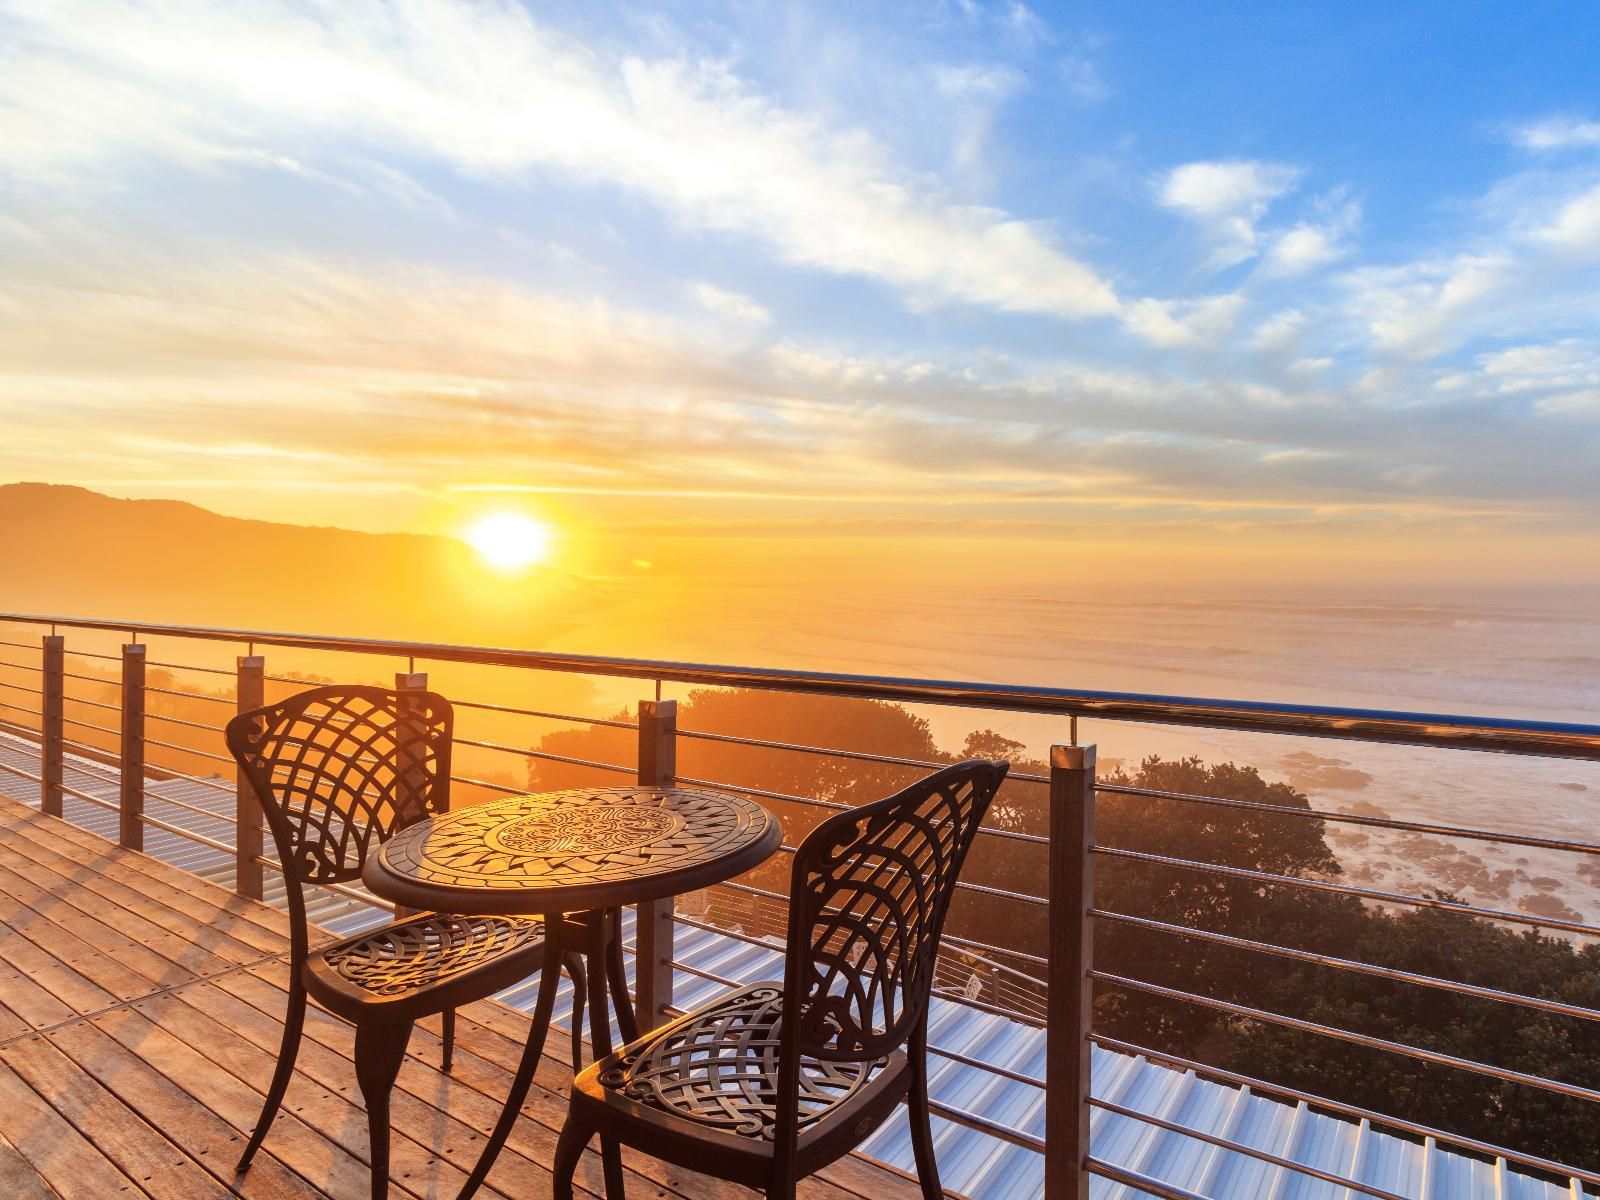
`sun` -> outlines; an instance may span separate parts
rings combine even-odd
[[[467,529],[465,539],[487,563],[498,569],[510,571],[544,563],[547,559],[552,538],[550,527],[543,522],[521,514],[504,512],[482,516]]]

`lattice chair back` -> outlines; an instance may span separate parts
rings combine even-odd
[[[824,1061],[865,1063],[908,1043],[924,1016],[932,983],[938,944],[959,872],[986,811],[1010,767],[1006,762],[971,760],[938,771],[889,798],[835,815],[818,826],[799,847],[793,865],[784,1003],[802,1054]]]
[[[307,690],[283,701],[239,714],[226,726],[226,743],[260,800],[284,867],[294,908],[301,883],[342,883],[358,879],[369,851],[398,830],[447,810],[453,716],[449,702],[437,693],[388,690],[377,686],[338,685]]]

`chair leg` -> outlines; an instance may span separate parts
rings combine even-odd
[[[456,1011],[452,1008],[444,1010],[442,1014],[442,1048],[441,1071],[448,1074],[452,1070],[455,1032],[456,1026]]]
[[[275,1070],[260,1116],[236,1168],[239,1173],[248,1170],[254,1155],[261,1145],[281,1105],[295,1065],[303,1028],[307,999],[304,989],[296,975],[292,974],[282,1040]]]
[[[944,1194],[940,1181],[938,1166],[931,1133],[925,1048],[919,1047],[912,1064],[912,1083],[907,1102],[915,1162],[924,1200],[943,1200]]]
[[[412,1027],[410,1022],[393,1025],[358,1024],[355,1045],[355,1064],[358,1084],[366,1103],[371,1151],[371,1200],[385,1200],[388,1192],[390,1128],[389,1103],[390,1093],[404,1058]]]
[[[552,1170],[553,1180],[553,1200],[573,1200],[573,1176],[593,1132],[578,1124],[569,1116],[562,1129],[556,1149]]]
[[[574,954],[564,956],[564,965],[573,984],[574,997],[571,1015],[571,1044],[573,1072],[577,1073],[582,1067],[583,1033],[583,1021],[585,1010],[587,983],[586,971],[581,956]]]

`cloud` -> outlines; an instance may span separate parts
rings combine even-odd
[[[1245,299],[1239,292],[1196,300],[1168,301],[1153,299],[1141,300],[1129,306],[1125,318],[1126,327],[1137,337],[1149,344],[1162,347],[1214,346],[1234,330]]]
[[[1161,181],[1157,190],[1158,203],[1196,222],[1214,246],[1209,265],[1221,268],[1246,260],[1257,252],[1257,225],[1273,201],[1296,188],[1304,173],[1300,168],[1279,164],[1242,160],[1193,162],[1174,168]]]
[[[694,281],[689,288],[689,293],[694,300],[710,313],[734,322],[752,325],[764,325],[771,321],[771,314],[768,309],[749,297],[740,293],[723,289],[705,281]]]
[[[1600,186],[1597,186],[1563,204],[1548,224],[1539,229],[1536,235],[1539,240],[1566,251],[1575,251],[1587,254],[1600,251]]]
[[[1255,349],[1271,353],[1284,353],[1298,345],[1307,326],[1307,316],[1301,309],[1291,308],[1276,313],[1257,325],[1250,338],[1250,345]]]
[[[1004,98],[1015,92],[1025,81],[1025,76],[1017,69],[1007,64],[942,65],[934,68],[933,77],[936,86],[943,95],[954,97]]]
[[[895,166],[885,148],[861,128],[835,127],[786,109],[715,61],[606,56],[548,30],[509,0],[464,7],[429,0],[391,7],[357,3],[308,10],[270,2],[237,9],[177,0],[155,12],[140,4],[55,0],[20,6],[15,22],[25,52],[0,79],[0,169],[25,182],[112,171],[144,157],[215,169],[246,147],[293,155],[309,144],[411,156],[470,175],[528,183],[544,171],[642,196],[686,228],[747,237],[788,265],[879,281],[921,305],[960,303],[1075,320],[1115,313],[1119,302],[1109,282],[1062,251],[1047,228],[994,208],[955,203],[929,182]],[[1029,14],[1019,6],[1010,19],[1025,28]]]
[[[1510,393],[1558,388],[1600,387],[1600,357],[1590,344],[1576,339],[1565,339],[1557,343],[1522,345],[1477,356],[1476,362],[1483,374],[1496,383],[1497,390]]]
[[[1265,257],[1264,268],[1271,276],[1299,276],[1349,255],[1350,249],[1344,240],[1360,222],[1360,205],[1352,201],[1335,200],[1322,206],[1331,210],[1322,221],[1314,222],[1301,222],[1271,235]]]
[[[1585,147],[1600,146],[1600,122],[1569,116],[1553,116],[1512,129],[1512,140],[1523,148],[1538,152],[1543,152]]]

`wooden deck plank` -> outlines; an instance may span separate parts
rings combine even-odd
[[[0,1050],[0,1059],[68,1122],[154,1200],[226,1200],[228,1193],[215,1180],[198,1170],[186,1154],[111,1093],[82,1071],[45,1038],[29,1038]]]
[[[137,875],[151,884],[150,894],[187,896],[209,909],[244,918],[270,934],[286,939],[290,931],[287,914],[261,902],[250,900],[199,879],[191,873],[141,853],[126,850],[71,822],[43,817],[36,809],[0,794],[0,829],[8,841],[19,836],[63,846],[70,844],[104,859],[119,871],[119,879]],[[204,921],[212,919],[202,913],[195,918]],[[204,888],[196,888],[196,883],[206,883]]]
[[[63,1200],[102,1200],[106,1197],[118,1197],[124,1200],[147,1200],[147,1195],[5,1064],[0,1062],[0,1133],[39,1176],[46,1180]]]
[[[4,932],[0,934],[0,954],[80,1014],[148,994],[152,990],[148,981],[75,933],[18,903],[0,887],[0,895],[6,899]]]
[[[59,1194],[38,1173],[22,1154],[4,1136],[0,1134],[0,1194],[11,1200],[60,1200]]]
[[[175,962],[131,937],[121,923],[111,924],[101,915],[88,912],[70,897],[53,895],[33,882],[0,865],[0,893],[32,914],[25,927],[9,921],[13,928],[22,928],[37,944],[39,935],[52,936],[56,928],[71,934],[123,967],[138,980],[132,984],[139,994],[197,978],[201,971]],[[211,970],[221,969],[226,963],[210,958]]]
[[[125,1008],[96,1018],[94,1024],[182,1088],[195,1101],[239,1132],[238,1151],[257,1118],[264,1097],[225,1068],[233,1053],[227,1044],[208,1045],[205,1055],[152,1021],[141,1011]],[[366,1163],[305,1122],[291,1107],[278,1115],[268,1138],[246,1178],[253,1176],[267,1157],[275,1160],[315,1190],[313,1194],[343,1200],[364,1200],[368,1193],[369,1175]],[[167,997],[151,1003],[166,1003]]]
[[[198,936],[203,946],[216,942],[218,953],[243,961],[282,949],[283,939],[243,917],[195,900],[194,894],[185,895],[154,879],[117,870],[113,857],[71,844],[50,846],[24,836],[0,838],[0,861],[8,861],[11,854],[60,876],[81,882],[83,886],[112,902],[119,903],[165,929],[186,936]]]
[[[0,994],[5,1000],[0,1006],[0,1042],[36,1029],[57,1024],[75,1015],[75,1010],[27,975],[6,957],[0,957]]]
[[[41,893],[89,917],[97,918],[131,942],[166,960],[162,976],[168,968],[199,974],[207,974],[261,958],[261,952],[207,926],[187,921],[185,933],[173,933],[174,915],[135,891],[125,890],[120,898],[111,899],[97,886],[89,886],[95,869],[80,865],[69,875],[62,875],[19,854],[0,841],[0,872],[25,880]]]
[[[322,1193],[308,1181],[295,1175],[269,1154],[261,1155],[242,1177],[234,1169],[245,1142],[242,1133],[155,1068],[145,1057],[147,1046],[135,1053],[92,1022],[81,1022],[51,1034],[50,1042],[108,1091],[122,1097],[136,1098],[140,1114],[158,1129],[182,1133],[176,1141],[185,1154],[213,1178],[251,1200],[313,1200]],[[185,1061],[187,1069],[204,1073],[219,1071],[202,1058],[199,1062]]]
[[[163,1028],[191,1044],[206,1046],[208,1053],[227,1042],[224,1053],[217,1056],[242,1084],[264,1091],[274,1069],[282,1024],[265,1021],[271,1032],[255,1041],[226,1021],[219,1021],[198,1006],[222,1007],[225,1016],[244,1016],[216,1003],[216,985],[208,984],[139,1004],[138,1009]],[[295,1113],[364,1164],[368,1161],[368,1134],[364,1108],[360,1101],[352,1062],[348,1059],[331,1063],[318,1054],[319,1047],[309,1041],[303,1044],[284,1103],[284,1111]],[[409,1129],[399,1124],[400,1096],[392,1100],[397,1119],[392,1121],[391,1172],[394,1187],[419,1200],[446,1200],[458,1193],[467,1173],[439,1157],[430,1146],[409,1136]],[[428,1120],[443,1120],[444,1114],[434,1114]],[[484,1194],[492,1197],[499,1194],[485,1188]]]

